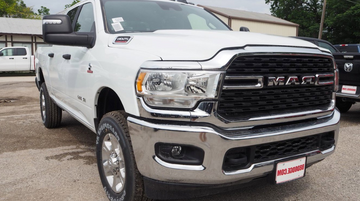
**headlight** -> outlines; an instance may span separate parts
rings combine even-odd
[[[221,73],[217,72],[187,71],[188,72],[180,71],[167,71],[145,70],[141,70],[139,73],[136,84],[137,94],[143,97],[145,102],[149,105],[155,107],[187,108],[193,108],[199,100],[216,98],[219,79]]]

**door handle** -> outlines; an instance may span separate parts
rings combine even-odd
[[[54,56],[54,53],[50,53],[47,55],[51,58],[55,57]]]
[[[69,54],[64,54],[63,57],[64,59],[69,60],[71,59],[71,55]]]
[[[27,59],[27,57],[23,57],[23,59]]]
[[[9,58],[10,60],[14,60],[14,58]]]

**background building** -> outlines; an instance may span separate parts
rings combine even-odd
[[[17,18],[0,18],[0,48],[5,47],[20,46],[24,46],[29,48],[32,52],[33,55],[37,48],[43,46],[50,46],[43,42],[42,35],[42,20],[25,19]]]
[[[252,33],[253,32],[268,34],[284,36],[298,36],[299,25],[267,14],[232,9],[216,7],[198,5],[203,7],[214,14],[235,31],[239,31],[240,27],[248,27]]]

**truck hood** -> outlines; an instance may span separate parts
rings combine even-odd
[[[112,47],[144,52],[158,56],[163,60],[177,60],[198,61],[207,60],[211,58],[221,50],[229,48],[243,48],[246,46],[278,46],[299,47],[318,48],[317,46],[309,42],[288,37],[284,37],[276,36],[245,32],[225,31],[206,31],[184,30],[161,30],[149,33],[136,33],[116,35],[111,35],[109,39],[109,46]],[[128,43],[113,43],[119,37],[131,37]]]

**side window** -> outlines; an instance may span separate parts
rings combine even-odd
[[[325,48],[329,50],[333,53],[336,53],[337,52],[332,46],[328,44],[323,42],[319,42],[318,45],[320,47],[321,47]]]
[[[86,3],[88,4],[84,4],[82,8],[79,16],[75,26],[75,32],[93,32],[95,24],[94,23],[94,18],[93,7],[91,3]]]
[[[26,49],[24,48],[16,48],[16,54],[14,55],[19,56],[25,56],[26,54]]]
[[[13,55],[14,50],[13,52],[14,49],[6,49],[2,51],[4,57],[5,56],[13,56],[14,54]]]
[[[72,24],[74,22],[77,11],[79,7],[77,7],[73,9],[68,12],[67,14],[70,18]]]

